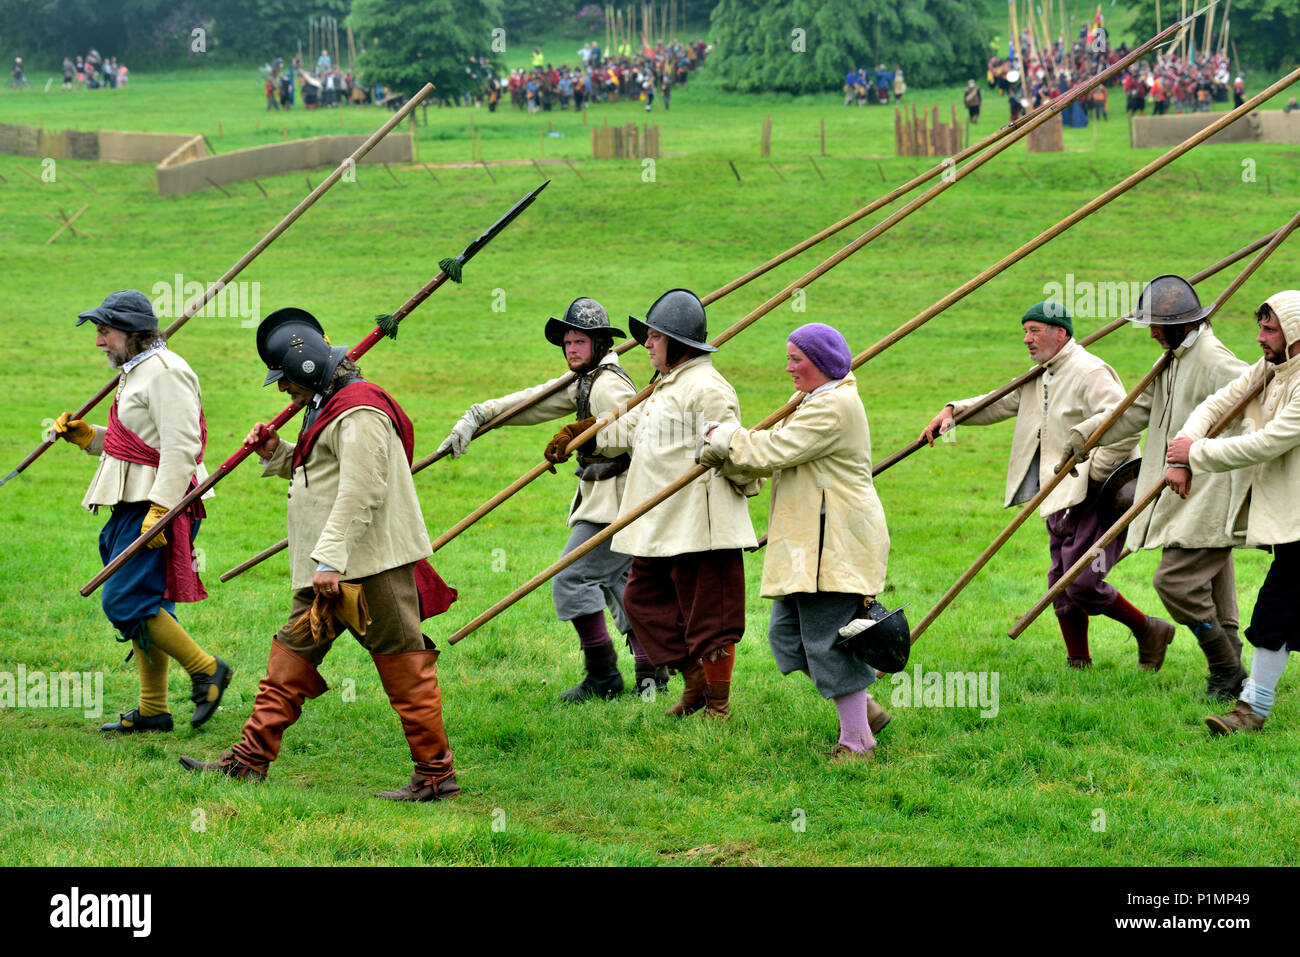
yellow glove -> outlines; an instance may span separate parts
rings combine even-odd
[[[62,412],[55,421],[52,431],[57,436],[76,445],[83,450],[87,449],[94,439],[95,430],[93,426],[83,420],[71,418],[72,412]]]
[[[142,535],[147,532],[169,511],[162,505],[152,504],[142,523],[140,531]],[[167,543],[166,531],[160,531],[155,537],[147,542],[145,546],[151,549],[165,547]]]

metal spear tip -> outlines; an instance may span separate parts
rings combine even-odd
[[[21,473],[16,469],[15,469],[2,479],[0,479],[0,486],[2,486],[12,479],[18,476]]]

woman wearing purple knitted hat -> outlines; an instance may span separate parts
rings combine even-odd
[[[865,693],[876,671],[839,641],[839,629],[859,617],[859,610],[884,588],[889,541],[884,512],[873,485],[868,422],[851,369],[851,354],[843,336],[829,325],[810,322],[789,335],[786,366],[801,401],[797,409],[771,430],[746,430],[738,426],[704,423],[700,464],[735,469],[753,475],[772,475],[769,539],[763,570],[762,596],[773,599],[768,639],[782,674],[804,671],[824,698],[835,701],[841,736],[831,753],[832,761],[869,759],[876,742],[873,735],[889,718]]]

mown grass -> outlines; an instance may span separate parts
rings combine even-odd
[[[190,778],[175,763],[181,753],[213,757],[237,737],[289,597],[284,557],[223,586],[216,575],[283,535],[283,488],[245,466],[220,485],[200,540],[211,599],[181,614],[199,641],[238,669],[224,708],[201,732],[188,730],[188,681],[172,674],[172,704],[181,729],[171,735],[107,741],[94,728],[134,703],[136,680],[95,601],[75,592],[97,569],[97,520],[77,507],[94,463],[61,444],[1,492],[2,670],[104,672],[104,718],[69,709],[0,709],[0,860],[16,864],[790,864],[1296,864],[1294,682],[1287,676],[1264,734],[1211,742],[1202,723],[1203,657],[1183,631],[1158,676],[1138,672],[1132,640],[1115,622],[1094,624],[1094,670],[1067,672],[1054,622],[1042,618],[1016,643],[1003,633],[1043,590],[1047,546],[1041,523],[1032,520],[917,644],[913,661],[928,671],[997,671],[999,712],[898,706],[873,766],[828,767],[835,715],[805,680],[779,678],[764,643],[767,603],[758,597],[761,556],[747,557],[748,630],[739,655],[731,724],[667,720],[663,700],[562,708],[557,693],[580,676],[576,640],[553,616],[544,588],[449,651],[443,636],[554,559],[572,480],[548,475],[438,553],[435,564],[463,597],[427,630],[444,648],[440,672],[463,797],[447,806],[394,807],[369,796],[403,781],[410,759],[367,655],[345,639],[322,669],[335,690],[308,706],[265,787]],[[467,405],[561,372],[540,327],[577,295],[595,295],[618,321],[675,285],[708,292],[911,176],[925,161],[892,158],[892,111],[840,107],[834,98],[727,98],[692,83],[661,113],[665,152],[648,183],[639,161],[590,161],[580,115],[552,114],[546,158],[572,157],[584,178],[560,165],[538,203],[467,267],[463,286],[445,286],[361,363],[368,377],[392,390],[416,422],[418,455],[431,451]],[[216,278],[306,193],[301,173],[216,192],[158,200],[151,168],[59,161],[56,183],[36,183],[37,159],[0,155],[5,218],[0,316],[12,356],[0,412],[0,469],[7,471],[38,442],[46,420],[86,398],[110,375],[74,316],[113,289]],[[1300,189],[1295,147],[1226,145],[1199,149],[988,284],[858,372],[878,459],[911,439],[945,400],[991,389],[1026,367],[1017,318],[1051,281],[1127,282],[1202,268],[1290,217]],[[748,424],[787,398],[783,340],[797,323],[832,322],[858,352],[1157,154],[1131,150],[1117,112],[1098,131],[1067,131],[1064,155],[1029,155],[1019,145],[806,289],[806,312],[784,305],[725,347],[715,361],[736,386]],[[482,168],[393,169],[403,186],[373,168],[331,192],[239,277],[260,284],[260,312],[295,303],[318,314],[335,342],[352,344],[540,179],[531,165]],[[908,602],[915,622],[1011,516],[998,508],[1011,431],[1009,422],[917,454],[879,479],[892,537],[888,603]],[[205,131],[221,151],[289,135],[373,130],[382,120],[374,109],[268,117],[248,74],[137,76],[125,92],[1,94],[7,119],[59,127]],[[262,390],[253,329],[236,318],[197,317],[174,340],[202,378],[213,465],[234,450],[250,424],[278,412],[281,396]],[[552,428],[504,429],[416,478],[431,535],[438,533],[535,462]],[[471,116],[488,161],[535,158],[547,117],[434,108],[418,131],[423,163],[468,161]],[[1294,258],[1284,248],[1245,287],[1215,325],[1228,345],[1254,359],[1252,308],[1270,292],[1295,285]],[[867,227],[866,222],[712,306],[709,329],[716,334]],[[1156,357],[1145,334],[1123,330],[1095,347],[1132,384]],[[1156,612],[1155,555],[1130,557],[1110,577],[1137,605]],[[1236,565],[1245,619],[1269,557],[1242,551]],[[57,226],[43,215],[82,206],[88,238],[44,242]],[[592,108],[587,123],[643,120],[633,103]],[[759,124],[774,119],[773,171],[757,158]],[[955,90],[914,91],[920,103],[956,103]],[[813,166],[819,117],[826,116],[828,155]],[[994,128],[1006,106],[990,97],[980,133]],[[625,364],[642,384],[650,368],[639,350]],[[766,528],[766,494],[750,503],[756,529]],[[1207,299],[1227,285],[1232,270],[1202,287]],[[1255,161],[1257,182],[1242,182],[1243,160]],[[1080,317],[1081,335],[1105,320]]]

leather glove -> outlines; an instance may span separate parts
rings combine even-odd
[[[449,450],[452,458],[458,458],[465,453],[474,434],[489,418],[483,405],[475,403],[462,417],[436,451],[440,453]]]
[[[83,450],[87,449],[93,441],[95,432],[94,427],[83,420],[71,418],[72,412],[65,411],[58,416],[52,428],[54,435],[76,445]]]
[[[1061,459],[1054,468],[1054,475],[1061,471],[1072,456],[1076,459],[1075,464],[1082,464],[1088,460],[1090,453],[1085,447],[1087,442],[1088,436],[1083,435],[1077,427],[1069,430],[1066,437],[1066,446]],[[1076,469],[1071,467],[1070,474],[1077,475]]]
[[[168,510],[165,506],[152,503],[150,508],[143,520],[140,530],[141,534],[148,532]],[[158,535],[146,543],[146,548],[155,549],[167,546],[167,537],[165,531],[160,531]]]
[[[547,461],[553,464],[558,464],[567,461],[571,454],[567,450],[571,442],[579,435],[595,425],[597,421],[595,417],[590,417],[566,426],[555,434],[544,450],[544,456]]]

